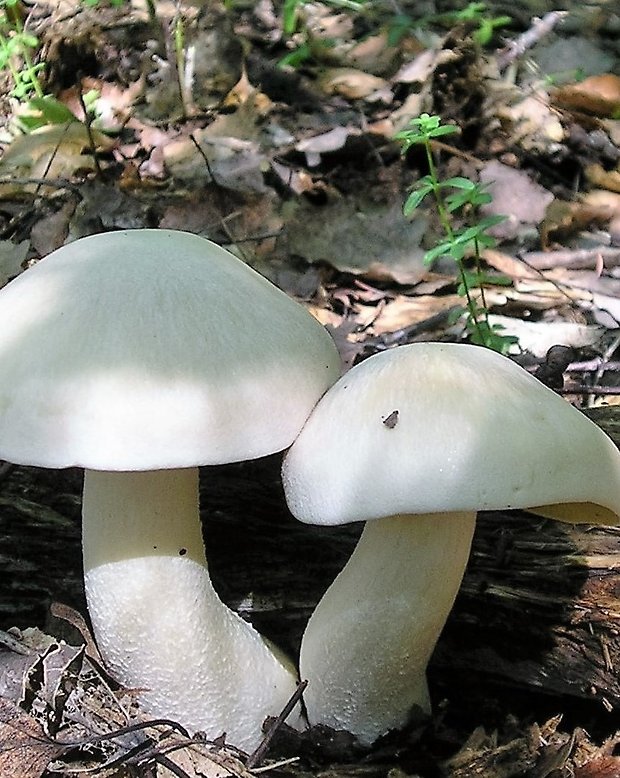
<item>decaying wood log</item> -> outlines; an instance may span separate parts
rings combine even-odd
[[[480,515],[471,561],[456,604],[434,656],[431,671],[437,694],[446,694],[447,684],[441,680],[449,677],[453,694],[469,694],[474,686],[483,691],[488,684],[530,692],[540,692],[558,700],[558,710],[562,709],[560,697],[598,702],[602,717],[620,710],[620,529],[569,526],[518,512]],[[347,559],[360,528],[310,528],[293,521],[286,511],[278,476],[279,457],[272,457],[256,462],[208,469],[204,471],[202,495],[206,540],[212,575],[223,598],[292,652],[296,650],[304,624],[318,598]],[[83,610],[79,539],[80,473],[14,468],[0,483],[0,627],[37,625],[47,627],[46,609],[51,599],[60,599]],[[620,409],[611,407],[593,411],[593,419],[620,444]]]

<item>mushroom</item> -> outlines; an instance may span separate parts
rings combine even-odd
[[[296,688],[297,676],[292,664],[219,599],[209,578],[199,516],[197,466],[256,458],[289,447],[318,398],[339,375],[339,357],[327,332],[302,307],[237,258],[211,242],[187,233],[165,230],[134,230],[95,235],[66,244],[0,290],[0,456],[11,462],[52,468],[85,467],[83,502],[83,552],[86,598],[96,640],[109,669],[125,685],[139,690],[144,711],[172,718],[213,738],[225,731],[231,743],[248,750],[258,745],[265,716],[278,714]]]
[[[430,706],[425,669],[456,595],[466,565],[478,510],[521,508],[569,522],[618,523],[620,515],[620,455],[611,440],[587,418],[509,359],[475,345],[418,343],[376,354],[344,374],[321,398],[283,462],[283,480],[287,502],[294,516],[305,522],[329,526],[365,520],[364,530],[351,558],[324,595],[309,620],[301,643],[300,673],[309,683],[304,696],[309,722],[347,730],[367,745],[389,730],[403,726],[415,705],[428,713]]]

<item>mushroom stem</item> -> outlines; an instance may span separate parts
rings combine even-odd
[[[367,522],[357,546],[347,564],[327,591],[310,618],[302,640],[300,661],[301,677],[309,682],[304,697],[310,724],[323,724],[353,733],[361,742],[369,744],[391,729],[403,726],[415,705],[428,713],[430,706],[426,678],[426,666],[455,599],[468,560],[476,516],[475,512],[457,512],[447,514],[403,515]]]
[[[290,662],[263,639],[255,629],[222,603],[211,583],[207,567],[199,517],[198,472],[197,468],[140,472],[85,472],[83,503],[83,549],[87,603],[99,649],[113,675],[126,686],[146,690],[139,694],[143,709],[154,715],[170,717],[192,730],[204,730],[211,739],[226,731],[229,741],[246,750],[254,749],[261,740],[261,727],[266,716],[278,714],[296,688],[296,674]]]

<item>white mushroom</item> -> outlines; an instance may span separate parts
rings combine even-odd
[[[230,742],[250,750],[259,742],[264,717],[278,713],[297,685],[295,669],[247,623],[223,605],[212,586],[207,569],[199,517],[197,466],[251,459],[283,449],[292,442],[318,398],[339,374],[337,351],[323,328],[300,306],[235,257],[214,244],[190,234],[164,230],[137,230],[103,234],[81,239],[52,253],[0,291],[0,456],[12,462],[56,468],[79,466],[86,468],[83,504],[83,543],[86,596],[96,638],[109,669],[126,685],[140,689],[144,709],[215,737],[226,731]]]
[[[430,708],[425,676],[426,666],[458,590],[467,561],[477,510],[523,508],[570,522],[617,523],[620,516],[620,455],[611,440],[582,414],[511,361],[491,351],[475,346],[448,344],[412,344],[374,355],[345,374],[320,400],[282,465],[286,497],[293,515],[305,522],[326,526],[366,520],[362,536],[350,560],[323,597],[310,619],[301,644],[300,673],[310,682],[304,696],[310,723],[348,730],[366,744],[405,723],[413,707]]]

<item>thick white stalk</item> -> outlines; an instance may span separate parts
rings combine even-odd
[[[476,514],[472,512],[396,516],[367,522],[359,542],[348,563],[330,587],[311,616],[302,640],[300,662],[301,678],[310,681],[304,695],[310,724],[322,724],[352,732],[361,742],[370,743],[391,729],[404,726],[414,705],[429,712],[430,706],[426,681],[426,667],[459,588],[469,555]]]
[[[99,648],[112,673],[127,687],[145,689],[139,696],[144,709],[153,715],[172,718],[193,731],[202,730],[212,739],[226,731],[229,741],[246,750],[254,749],[261,739],[261,726],[267,715],[277,715],[296,688],[296,674],[291,664],[250,626],[221,602],[211,583],[207,569],[198,508],[198,469],[185,469],[144,472],[102,472],[86,470],[83,501],[83,548],[87,604]]]

